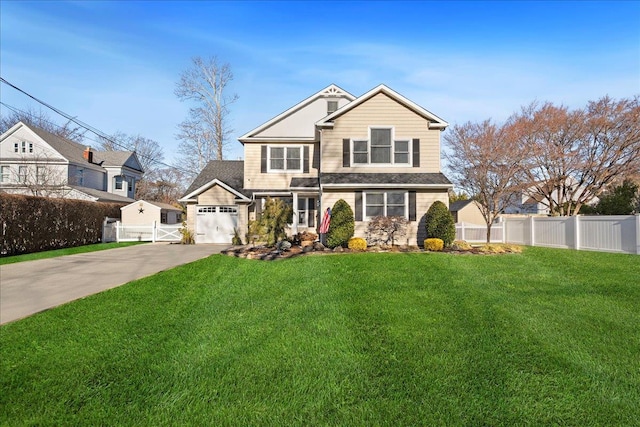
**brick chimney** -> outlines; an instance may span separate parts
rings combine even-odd
[[[84,159],[88,161],[89,163],[93,163],[93,153],[91,149],[88,145],[83,153],[83,155]]]

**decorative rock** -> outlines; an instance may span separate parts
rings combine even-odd
[[[313,250],[318,251],[322,251],[326,249],[326,247],[320,242],[315,242],[313,245]]]
[[[314,249],[314,247],[312,246],[306,246],[302,247],[302,249],[303,254],[304,253],[308,253],[313,251]]]
[[[337,246],[337,247],[333,249],[333,252],[341,253],[344,252],[344,248],[340,247],[342,246]]]

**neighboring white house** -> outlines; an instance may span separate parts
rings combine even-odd
[[[9,193],[53,197],[59,197],[110,202],[133,202],[136,184],[143,176],[143,169],[135,153],[126,151],[96,151],[91,148],[56,135],[37,127],[19,122],[0,136],[0,190]]]
[[[182,210],[172,205],[158,202],[140,200],[129,204],[121,208],[121,222],[125,225],[150,225],[155,222],[159,224],[176,224],[182,222]]]
[[[566,203],[570,200],[575,201],[579,199],[582,195],[582,190],[577,182],[572,178],[567,178],[567,185],[553,188],[550,184],[540,185],[540,187],[544,187],[545,191],[550,190],[551,200],[541,194],[538,190],[538,186],[532,185],[527,189],[511,194],[508,199],[509,201],[506,205],[503,214],[510,214],[541,215],[550,215],[551,211],[550,206]],[[588,203],[590,204],[595,203],[599,200],[596,198]]]

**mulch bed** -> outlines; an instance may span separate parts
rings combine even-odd
[[[241,258],[263,260],[274,260],[291,258],[306,255],[321,255],[345,253],[355,253],[364,251],[353,251],[347,248],[341,248],[329,249],[317,242],[312,246],[304,247],[294,245],[289,249],[280,251],[275,248],[261,245],[253,245],[233,246],[222,252],[227,255]],[[377,246],[367,248],[364,252],[413,253],[429,252],[422,249],[417,246],[396,246],[385,248]],[[510,250],[498,253],[484,250],[477,247],[473,247],[469,249],[458,249],[446,248],[441,252],[460,255],[493,255],[505,253],[516,253],[520,251]]]

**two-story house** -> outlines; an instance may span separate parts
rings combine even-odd
[[[19,122],[0,136],[0,190],[9,193],[53,197],[60,197],[96,201],[129,203],[134,201],[136,183],[140,180],[143,174],[143,169],[135,153],[126,151],[96,151],[91,148],[51,133],[38,127]]]
[[[197,242],[229,243],[235,227],[243,237],[249,221],[258,217],[267,197],[285,198],[292,205],[294,212],[291,233],[319,228],[321,213],[342,198],[353,208],[356,224],[355,236],[364,236],[369,219],[378,215],[405,216],[409,221],[408,244],[416,244],[424,239],[424,214],[436,199],[448,204],[448,190],[453,186],[440,170],[440,133],[448,126],[447,122],[384,85],[378,86],[359,97],[355,97],[337,86],[330,85],[239,138],[244,147],[245,161],[216,161],[209,163],[188,189],[181,201],[187,203],[188,226],[195,232]]]

